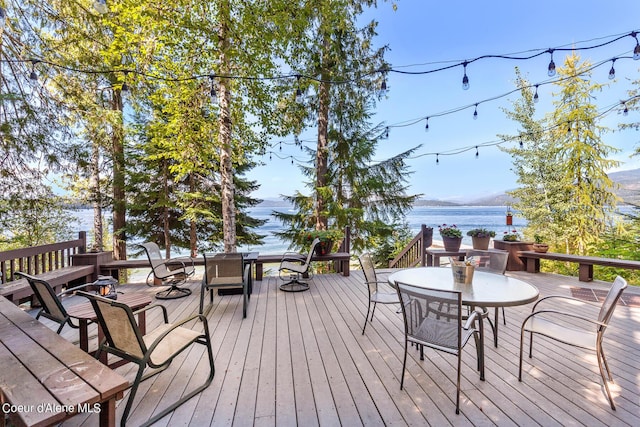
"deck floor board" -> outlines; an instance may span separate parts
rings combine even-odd
[[[397,305],[378,305],[373,322],[368,324],[365,334],[361,333],[367,305],[367,296],[361,271],[353,271],[349,277],[333,274],[319,274],[310,279],[311,289],[305,292],[289,293],[280,291],[278,277],[267,277],[255,283],[246,318],[242,319],[242,300],[238,295],[215,296],[208,318],[213,347],[216,372],[213,382],[207,389],[158,422],[160,426],[195,426],[394,425],[494,425],[559,426],[563,425],[624,426],[640,425],[640,308],[619,306],[605,336],[605,349],[615,382],[610,385],[618,409],[612,412],[602,392],[595,355],[539,338],[535,340],[533,360],[528,358],[526,344],[522,383],[517,380],[520,324],[531,309],[531,305],[506,308],[506,325],[500,324],[498,349],[493,346],[491,330],[486,323],[486,381],[480,381],[476,368],[475,343],[468,344],[463,355],[461,413],[455,415],[455,357],[425,348],[425,360],[421,362],[417,349],[410,347],[404,391],[399,388],[404,343],[402,318]],[[191,388],[201,383],[207,374],[206,352],[202,346],[196,346],[175,360],[168,370],[141,385],[128,424],[137,425]],[[585,285],[574,278],[543,273],[509,272],[537,286],[543,296],[552,294],[571,295],[571,286],[605,289],[606,284],[595,281]],[[186,284],[194,291],[191,297],[160,302],[168,307],[170,322],[197,313],[199,302],[199,281]],[[81,414],[65,422],[64,426],[94,426],[98,418]],[[152,295],[158,290],[139,284],[121,286],[122,292],[146,292]],[[146,317],[149,331],[161,323],[160,313],[153,311]],[[136,368],[130,364],[116,370],[132,381]],[[62,336],[77,343],[77,331],[66,327]],[[591,309],[581,302],[574,305],[576,312],[589,313]],[[90,347],[97,347],[95,327],[89,332],[93,339]],[[118,418],[122,415],[124,404],[123,400],[118,402]],[[630,287],[626,292],[640,295],[640,288]],[[195,321],[189,327],[200,327]]]

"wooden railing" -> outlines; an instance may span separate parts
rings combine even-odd
[[[0,252],[0,283],[3,284],[14,280],[14,271],[21,271],[32,275],[36,275],[47,272],[71,266],[72,262],[71,256],[78,253],[84,253],[86,250],[86,231],[80,231],[77,240],[73,240],[38,246]]]
[[[422,224],[421,229],[409,244],[395,258],[389,262],[389,268],[407,268],[414,267],[418,265],[425,266],[426,264],[426,255],[425,251],[432,243],[433,229]]]

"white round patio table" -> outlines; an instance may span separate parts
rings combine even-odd
[[[538,300],[539,290],[534,286],[522,280],[499,274],[475,270],[471,284],[464,284],[454,283],[452,272],[450,268],[442,267],[418,267],[397,271],[388,276],[388,281],[395,289],[395,283],[400,282],[419,287],[431,288],[452,291],[462,291],[462,303],[466,305],[484,307],[504,307],[522,305]]]
[[[451,268],[441,267],[418,267],[398,271],[388,276],[388,281],[395,289],[395,283],[399,282],[419,287],[431,288],[449,291],[461,291],[462,304],[472,307],[480,307],[484,308],[483,312],[488,316],[487,307],[504,307],[528,304],[538,299],[539,292],[536,287],[522,280],[500,274],[475,270],[471,284],[462,284],[454,282]],[[498,317],[496,312],[495,321],[490,323],[494,337],[494,346],[498,348]]]

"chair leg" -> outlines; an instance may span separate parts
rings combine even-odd
[[[121,427],[126,427],[126,421],[128,417],[139,385],[142,380],[143,376],[143,372],[145,368],[145,364],[140,364],[138,368],[138,373],[137,371],[136,377],[131,387],[129,396],[121,420],[121,424],[120,422]]]
[[[506,324],[506,320],[505,309],[506,308],[502,307],[503,323],[505,326]]]
[[[524,329],[524,325],[522,325],[521,330],[520,344],[519,351],[519,367],[518,380],[522,382],[522,368],[523,354],[524,336],[525,332]]]
[[[461,348],[458,352],[457,373],[457,385],[456,406],[456,414],[460,413],[459,407],[460,397],[460,391],[461,363],[462,352]]]
[[[172,284],[169,288],[162,291],[156,293],[155,298],[165,300],[182,298],[191,295],[192,291],[186,288],[181,288],[174,284]]]
[[[609,375],[609,379],[611,382],[613,381],[609,370],[607,364],[606,359],[602,350],[600,343],[598,343],[597,348],[597,353],[598,365],[600,373],[606,393],[606,397],[607,397],[610,404],[612,410],[616,410],[616,408],[611,395],[607,380],[605,377],[605,373],[603,367],[603,362]]]
[[[403,365],[401,377],[400,388],[402,391],[403,387],[404,377],[405,373],[407,357],[408,347],[408,341],[405,336],[404,356],[403,361]]]
[[[369,314],[371,309],[371,300],[369,299],[368,303],[368,307],[367,312],[365,316],[365,319],[362,331],[362,335],[364,335],[367,324],[369,318]]]

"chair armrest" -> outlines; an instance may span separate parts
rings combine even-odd
[[[296,261],[305,262],[307,257],[304,255],[300,253],[296,252],[285,252],[282,257],[281,262],[284,261]]]
[[[581,320],[600,326],[609,326],[605,323],[601,322],[596,319],[591,318],[581,315],[562,311],[549,309],[543,309],[545,310],[540,310],[532,313],[525,318],[523,322],[523,326],[531,317],[533,317],[537,315],[546,313],[569,317]]]
[[[534,304],[532,308],[532,312],[534,312],[537,306],[544,301],[547,301],[551,299],[556,299],[570,301],[574,301],[587,304],[596,307],[601,306],[597,303],[596,303],[589,301],[585,301],[585,300],[569,296],[559,295],[550,295],[540,299]]]
[[[244,286],[248,286],[251,268],[250,264],[246,264],[244,268],[243,282]]]
[[[155,304],[137,310],[132,313],[135,315],[156,308],[161,308],[163,313],[164,323],[169,323],[168,320],[168,316],[166,307],[160,304]]]
[[[479,320],[480,329],[482,332],[483,328],[483,313],[475,310],[467,317],[465,324],[463,325],[463,329],[468,330],[472,327],[474,322],[477,320]]]
[[[88,286],[90,286],[94,284],[92,283],[88,283],[81,285],[71,288],[66,289],[63,291],[55,295],[58,297],[60,297],[68,293],[77,291],[78,290],[86,288]]]

